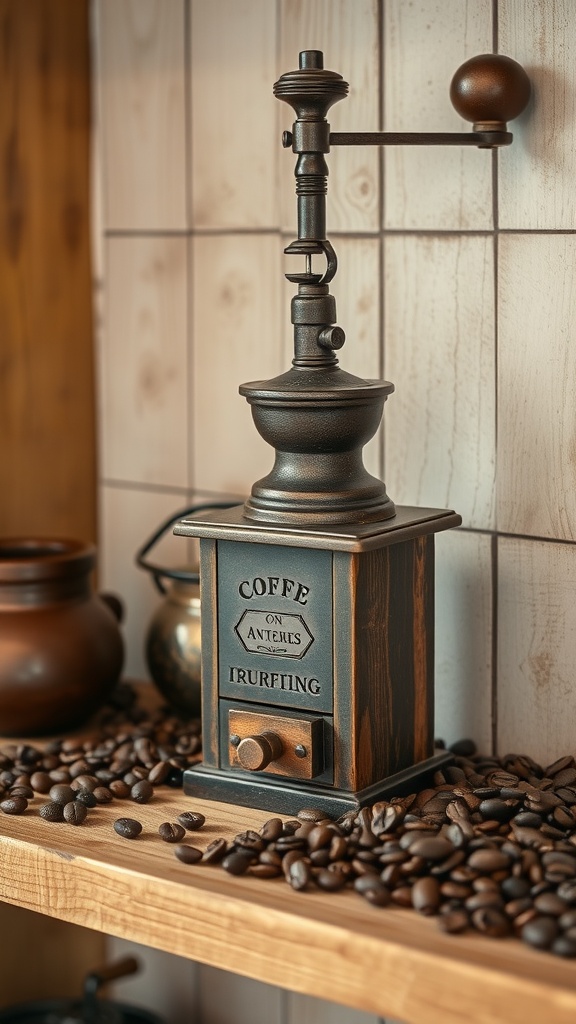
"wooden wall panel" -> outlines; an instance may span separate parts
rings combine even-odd
[[[192,84],[190,112],[193,141],[191,152],[191,169],[193,223],[196,228],[263,228],[278,226],[275,166],[281,149],[280,135],[276,130],[276,101],[271,93],[276,74],[276,4],[261,0],[191,0],[191,48]]]
[[[498,614],[498,743],[499,753],[528,753],[545,767],[563,754],[574,754],[574,708],[576,701],[576,684],[574,670],[576,659],[576,549],[574,545],[500,537],[498,542],[499,599]]]
[[[576,430],[574,416],[576,397],[576,350],[573,339],[576,310],[576,240],[573,235],[501,235],[499,255],[498,452],[498,526],[501,531],[568,540],[576,540]]]
[[[90,73],[87,2],[81,0],[0,0],[0,141],[3,157],[0,185],[0,534],[70,536],[90,542],[96,539],[96,479],[90,251],[89,135],[90,129]],[[77,996],[85,974],[104,959],[104,939],[101,935],[4,904],[0,906],[1,949],[0,964],[0,1007],[35,998]]]
[[[378,4],[372,0],[281,0],[281,60],[280,73],[297,69],[299,51],[306,49],[323,50],[325,67],[340,74],[351,86],[348,97],[334,105],[327,115],[333,131],[377,131],[379,126],[378,73]],[[372,147],[334,147],[328,157],[329,175],[327,207],[327,230],[329,238],[334,231],[377,231],[379,226],[380,191],[378,151]],[[282,227],[295,234],[294,169],[296,158],[290,150],[281,156]],[[283,129],[290,129],[295,116],[291,107],[282,101],[275,101],[278,108],[278,140]]]
[[[499,154],[499,222],[501,228],[574,230],[576,218],[576,193],[574,187],[576,172],[576,91],[574,87],[574,55],[576,48],[576,22],[573,0],[499,0],[499,49],[523,64],[532,82],[532,98],[525,112],[509,126],[514,134],[514,144]]]
[[[2,0],[0,7],[1,46],[0,51],[0,143],[4,159],[0,190],[0,321],[3,329],[0,344],[0,533],[73,535],[83,539],[95,539],[95,446],[90,239],[89,151],[90,105],[87,3],[73,0],[58,2]]]
[[[101,383],[99,428],[101,440],[101,474],[105,479],[184,488],[189,485],[188,388],[188,305],[187,240],[183,237],[110,237],[106,243],[107,281],[104,291],[104,315],[100,353]]]
[[[95,0],[99,94],[101,110],[104,206],[104,224],[107,229],[172,230],[186,228],[185,110],[184,27],[184,0]]]
[[[495,626],[493,622],[493,571],[492,548],[494,541],[489,535],[471,531],[455,530],[436,535],[436,549],[435,718],[435,735],[449,744],[464,738],[472,738],[481,753],[490,753],[492,746],[492,719],[494,712],[492,694],[493,664],[492,645]]]
[[[472,127],[455,113],[449,98],[449,86],[454,73],[461,63],[474,55],[492,51],[491,0],[417,0],[408,4],[403,0],[387,0],[383,6],[384,126],[385,131],[469,131]],[[488,152],[474,148],[444,147],[386,147],[385,152],[385,227],[397,229],[465,230],[489,229],[493,226],[492,215],[491,158]]]
[[[281,359],[282,335],[279,314],[279,299],[281,283],[279,236],[251,234],[246,235],[198,236],[193,241],[193,399],[194,485],[196,489],[243,494],[249,492],[252,483],[269,472],[274,462],[274,449],[261,439],[254,426],[249,405],[238,392],[239,384],[253,380],[265,380],[285,369]]]
[[[395,503],[452,508],[462,515],[465,527],[492,528],[494,524],[495,432],[494,343],[494,286],[492,238],[462,236],[385,238],[385,376],[397,386],[386,411],[385,462],[387,489]]]

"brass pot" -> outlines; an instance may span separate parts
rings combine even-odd
[[[182,568],[167,567],[150,562],[146,556],[172,526],[181,519],[209,509],[228,508],[237,502],[194,505],[178,511],[162,523],[136,554],[136,564],[151,574],[154,584],[165,599],[157,608],[148,626],[145,641],[145,657],[152,680],[168,702],[181,714],[198,717],[201,709],[201,617],[198,567]]]
[[[96,559],[96,548],[75,540],[17,538],[0,540],[0,733],[7,735],[39,735],[62,731],[79,724],[101,705],[116,684],[123,664],[124,648],[118,624],[119,602],[112,597],[108,602],[93,592],[91,578]]]
[[[197,574],[190,573],[190,581],[174,579],[166,592],[164,601],[157,608],[149,624],[145,644],[146,661],[153,680],[167,701],[182,713],[194,716],[200,716],[201,700],[201,642],[200,595]]]

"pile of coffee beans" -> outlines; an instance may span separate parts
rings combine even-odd
[[[80,738],[60,738],[44,744],[7,744],[0,748],[0,810],[6,814],[23,814],[36,793],[48,798],[38,809],[38,814],[47,821],[79,825],[84,822],[90,809],[117,799],[128,799],[138,804],[147,804],[159,784],[180,788],[184,769],[201,759],[201,728],[199,719],[181,720],[166,705],[150,713],[139,705],[137,691],[128,683],[122,683],[117,688],[110,702],[97,717],[87,735]]]
[[[351,811],[334,820],[312,807],[303,809],[290,821],[272,817],[261,828],[240,833],[230,842],[218,837],[203,850],[183,840],[204,826],[205,816],[192,808],[158,826],[158,838],[173,847],[175,856],[186,865],[219,865],[233,876],[246,874],[263,879],[284,879],[295,891],[352,889],[372,905],[412,908],[424,915],[437,917],[440,928],[452,934],[473,930],[490,937],[516,936],[532,946],[568,958],[576,957],[576,759],[569,755],[544,768],[526,755],[511,754],[500,758],[480,756],[470,740],[452,745],[453,762],[436,772],[428,788]],[[181,787],[183,770],[201,759],[200,720],[182,721],[166,706],[150,713],[140,707],[134,689],[122,683],[87,739],[63,738],[42,745],[8,744],[0,748],[0,810],[9,815],[23,814],[36,794],[47,797],[36,812],[48,822],[82,825],[92,809],[119,799],[145,805],[159,786]],[[142,825],[135,817],[119,817],[112,826],[119,837],[134,840],[142,835]]]
[[[423,915],[437,915],[440,928],[452,934],[472,930],[491,937],[517,936],[530,945],[564,957],[576,957],[576,760],[569,755],[544,768],[525,755],[510,755],[500,759],[476,755],[472,742],[453,745],[454,763],[437,772],[429,789],[347,813],[335,821],[313,808],[302,809],[294,820],[270,819],[260,830],[239,833],[231,843],[216,839],[204,853],[190,846],[177,847],[176,854],[184,863],[218,863],[231,874],[284,879],[297,892],[317,888],[330,892],[352,888],[372,905],[413,908]]]

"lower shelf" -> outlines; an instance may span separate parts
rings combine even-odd
[[[22,817],[0,815],[0,900],[287,988],[414,1024],[573,1024],[576,1017],[576,965],[530,949],[514,939],[500,940],[442,935],[432,920],[404,910],[372,907],[355,893],[296,893],[283,881],[231,876],[218,867],[184,866],[157,834],[158,826],[185,810],[200,810],[207,819],[201,831],[189,834],[187,841],[202,848],[217,837],[231,838],[243,829],[260,827],[271,813],[188,797],[179,791],[160,788],[147,806],[123,801],[94,809],[81,827],[46,822],[36,814],[37,797]],[[124,840],[113,831],[113,821],[120,816],[137,817],[144,827],[137,840]]]

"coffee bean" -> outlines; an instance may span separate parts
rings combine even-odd
[[[283,822],[283,829],[282,836],[292,836],[301,829],[304,823],[298,819],[290,819]]]
[[[178,815],[177,821],[188,831],[195,831],[200,829],[205,823],[205,817],[201,812],[186,811]]]
[[[473,756],[476,752],[476,745],[474,741],[470,739],[462,739],[451,744],[448,749],[452,753],[457,756],[467,758]]]
[[[146,779],[141,779],[133,785],[130,791],[130,798],[135,802],[142,804],[148,803],[154,793],[154,789],[151,783]]]
[[[67,783],[57,783],[52,785],[49,792],[50,799],[54,802],[64,805],[74,800],[75,796],[74,790]]]
[[[291,887],[296,891],[304,891],[308,886],[311,879],[311,870],[309,862],[304,857],[298,857],[289,863],[286,877]]]
[[[468,866],[474,870],[484,873],[489,873],[507,868],[510,864],[510,859],[508,855],[502,853],[496,849],[477,849],[472,852],[468,859]]]
[[[565,912],[559,919],[559,924],[562,929],[566,931],[573,928],[576,928],[576,910],[572,909]]]
[[[265,841],[259,834],[253,830],[248,830],[235,836],[235,845],[243,850],[247,850],[258,853],[265,849]]]
[[[437,861],[442,860],[453,852],[453,848],[451,844],[448,840],[440,838],[428,838],[418,838],[415,842],[411,844],[410,851],[412,855],[420,856],[428,860]]]
[[[63,817],[66,822],[73,825],[80,825],[85,821],[88,811],[86,806],[82,803],[75,800],[63,806]]]
[[[390,892],[388,888],[383,884],[367,887],[362,894],[367,901],[368,902],[375,906],[381,907],[386,906],[390,903]]]
[[[327,868],[321,868],[316,877],[317,885],[321,888],[330,891],[336,891],[342,889],[346,883],[346,876],[341,872],[336,870],[332,871]]]
[[[148,775],[148,781],[155,787],[164,784],[168,779],[170,772],[170,765],[166,762],[159,761],[150,768]]]
[[[549,948],[556,937],[558,933],[558,923],[556,918],[548,916],[536,916],[523,927],[521,931],[521,939],[536,948],[545,949]]]
[[[174,851],[177,858],[182,862],[186,864],[195,864],[201,861],[203,857],[202,851],[194,847],[184,844],[176,846]]]
[[[526,879],[510,876],[502,881],[501,888],[504,895],[509,899],[518,899],[526,897],[530,891],[530,885]]]
[[[179,843],[185,837],[185,828],[178,823],[164,822],[158,828],[158,833],[163,841],[170,843]]]
[[[34,790],[30,786],[23,784],[17,784],[10,788],[10,797],[23,797],[27,800],[33,799],[34,795]]]
[[[565,769],[572,768],[575,764],[574,756],[568,755],[558,759],[552,764],[545,769],[545,775],[551,778],[556,778],[558,774]]]
[[[316,808],[304,808],[298,812],[297,818],[301,821],[311,821],[315,822],[322,821],[326,816],[325,812]]]
[[[120,799],[125,799],[129,797],[130,793],[130,787],[121,779],[113,779],[108,786],[108,790],[112,793],[113,797]]]
[[[93,789],[93,795],[98,804],[103,805],[110,803],[113,799],[113,795],[108,786],[98,785]]]
[[[540,914],[559,917],[568,910],[568,903],[553,892],[543,892],[534,898],[534,905]]]
[[[255,864],[251,864],[248,869],[249,874],[259,878],[267,879],[280,877],[282,873],[281,868],[273,865],[258,862]]]
[[[576,938],[570,938],[565,935],[559,935],[553,942],[550,948],[554,954],[567,958],[572,958],[576,957]]]
[[[97,804],[97,800],[93,792],[87,789],[76,790],[75,801],[82,804],[87,808],[94,808]]]
[[[471,916],[472,922],[475,928],[482,933],[495,938],[503,937],[510,934],[510,924],[504,912],[497,907],[493,906],[485,906],[473,911]]]
[[[265,841],[269,842],[273,842],[282,835],[283,827],[283,821],[279,818],[271,818],[260,828],[260,834]]]
[[[576,904],[576,880],[571,879],[569,880],[563,880],[559,885],[557,891],[558,896],[569,904],[574,905]]]
[[[312,829],[308,836],[308,847],[310,851],[314,851],[319,850],[323,847],[328,847],[331,843],[334,834],[327,826],[319,824]]]
[[[127,839],[134,839],[138,837],[142,831],[142,825],[138,820],[130,818],[124,817],[116,820],[113,826],[117,834]]]
[[[227,852],[228,846],[227,842],[223,838],[212,841],[205,850],[202,857],[202,862],[206,864],[216,864],[222,861]]]
[[[36,793],[47,794],[52,786],[52,781],[48,773],[44,771],[34,771],[30,777],[30,784]]]
[[[61,822],[64,820],[63,811],[63,805],[51,801],[43,804],[39,807],[39,815],[45,820],[53,822]]]
[[[90,774],[81,774],[75,778],[71,784],[72,788],[81,788],[93,792],[98,784],[98,781],[96,777]]]
[[[0,809],[4,814],[11,815],[19,815],[24,813],[28,806],[28,802],[26,798],[22,796],[13,796],[5,799],[0,802]]]
[[[469,928],[470,924],[469,916],[464,910],[455,909],[438,917],[438,925],[441,930],[451,934],[458,934],[464,932]]]
[[[235,875],[241,875],[246,873],[251,862],[251,857],[245,853],[240,851],[232,851],[225,856],[221,862],[221,866],[229,873]]]
[[[440,889],[439,884],[436,878],[428,876],[417,879],[412,887],[411,895],[413,907],[421,913],[425,915],[431,915],[437,913],[440,903]]]
[[[497,798],[486,799],[480,802],[479,809],[480,814],[486,819],[493,819],[499,822],[505,822],[509,820],[513,817],[518,807],[518,802],[513,800],[504,800]]]

